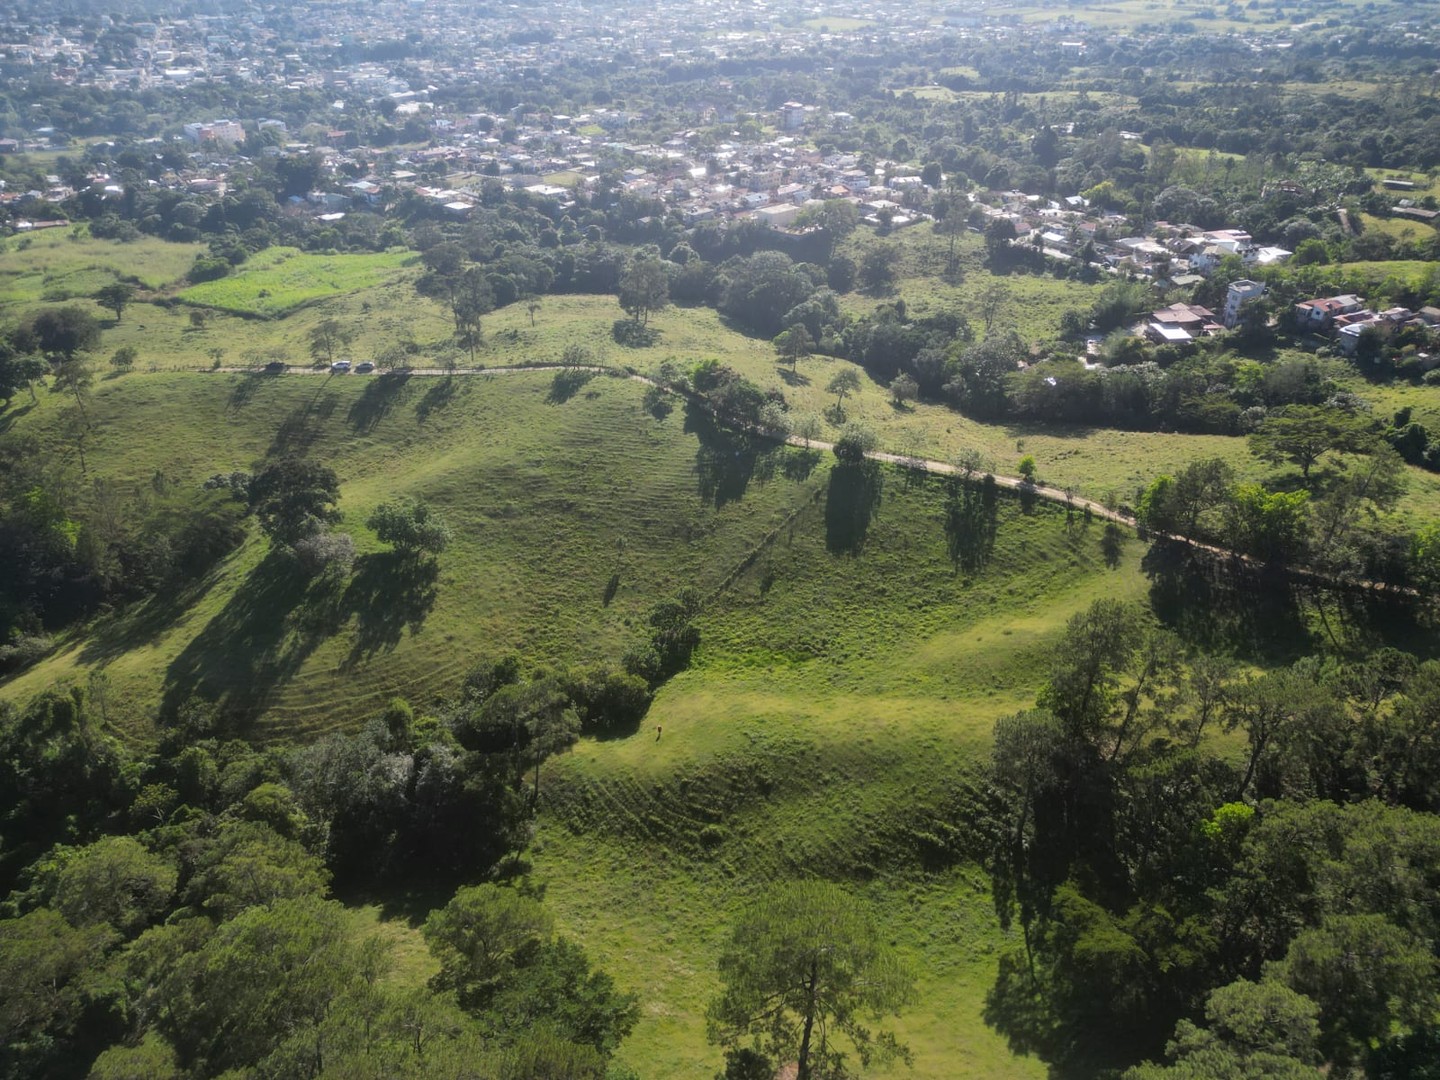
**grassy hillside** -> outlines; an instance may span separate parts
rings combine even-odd
[[[1150,590],[1133,537],[1116,559],[1101,554],[1101,525],[1002,497],[971,533],[947,535],[946,482],[886,468],[872,486],[833,472],[830,457],[749,442],[679,408],[662,418],[647,411],[641,383],[598,376],[574,393],[558,393],[550,372],[455,377],[248,375],[143,368],[96,384],[85,483],[150,484],[157,470],[182,485],[292,452],[331,462],[342,479],[342,508],[361,555],[350,581],[331,591],[303,580],[256,535],[194,589],[110,616],[74,633],[46,660],[0,688],[0,697],[18,700],[59,679],[109,676],[114,724],[133,741],[149,738],[155,705],[197,695],[218,700],[262,738],[301,739],[358,723],[396,693],[424,706],[479,659],[517,650],[532,662],[616,660],[639,635],[649,606],[691,584],[705,595],[698,663],[663,687],[642,730],[622,739],[588,740],[547,766],[532,865],[562,926],[642,1002],[642,1020],[619,1054],[648,1078],[711,1076],[720,1057],[704,1040],[704,1006],[716,988],[714,962],[736,910],[769,882],[807,874],[836,878],[875,904],[892,941],[916,968],[921,1000],[897,1025],[914,1050],[916,1080],[1042,1076],[1040,1063],[1014,1055],[982,1019],[1002,937],[966,823],[968,781],[996,719],[1030,703],[1065,620],[1101,596],[1145,601]],[[884,443],[939,457],[977,446],[1001,472],[1032,452],[1045,481],[1127,498],[1135,484],[1201,455],[1220,454],[1256,474],[1242,439],[978,425],[936,406],[899,410],[869,381],[845,408],[880,431]],[[554,361],[571,342],[644,373],[713,356],[817,415],[834,398],[823,387],[845,362],[811,358],[789,379],[768,343],[738,335],[709,310],[667,310],[656,317],[657,345],[631,351],[608,343],[613,297],[547,297],[535,320],[519,305],[492,314],[478,362],[491,366]],[[364,333],[351,349],[360,358],[408,336],[417,366],[445,358],[448,323],[436,306],[418,300],[400,276],[270,321],[217,317],[197,331],[181,315],[138,304],[106,337],[106,349],[137,339],[178,367],[208,367],[208,348],[239,358],[281,348],[303,357],[305,331],[327,314],[354,320]],[[397,495],[421,496],[446,513],[457,536],[433,575],[396,564],[362,523],[374,505]],[[48,392],[0,417],[0,432],[36,440],[36,452],[79,468],[64,397]],[[385,920],[406,961],[400,977],[421,980],[429,972],[412,930]],[[1417,473],[1412,509],[1440,506],[1440,486]]]
[[[714,961],[736,908],[770,880],[809,874],[839,877],[878,907],[891,938],[917,970],[922,1001],[898,1026],[916,1054],[915,1069],[892,1072],[917,1078],[1040,1077],[1040,1063],[1014,1056],[980,1018],[1000,939],[983,873],[946,853],[966,846],[965,830],[948,833],[968,768],[985,749],[994,719],[1031,701],[1048,646],[1069,616],[1102,595],[1140,598],[1145,582],[1131,557],[1109,570],[1098,552],[1099,525],[1067,527],[1064,511],[1040,507],[1029,517],[1003,499],[996,518],[992,558],[983,568],[955,573],[942,526],[943,491],[937,481],[915,487],[891,472],[858,554],[834,552],[835,514],[825,499],[809,508],[706,615],[700,664],[665,687],[641,732],[628,739],[585,743],[552,765],[534,864],[549,884],[547,901],[627,988],[642,996],[642,1021],[621,1053],[647,1076],[710,1076],[720,1057],[704,1040],[703,1007],[716,988]]]
[[[196,254],[205,251],[204,245],[171,243],[147,236],[127,243],[91,238],[81,230],[55,229],[0,241],[0,302],[9,305],[29,305],[88,297],[100,288],[122,277],[136,279],[148,289],[161,289],[182,277],[192,264]]]
[[[690,584],[713,590],[794,507],[812,498],[826,476],[823,465],[807,475],[783,469],[785,454],[765,454],[677,411],[662,421],[645,412],[638,383],[596,378],[570,401],[554,401],[548,374],[485,379],[317,379],[190,375],[135,376],[105,383],[92,406],[97,428],[86,449],[92,475],[126,483],[148,482],[157,469],[176,482],[197,483],[214,472],[253,467],[271,453],[304,451],[333,464],[342,479],[342,509],[362,555],[348,586],[337,596],[306,586],[257,536],[192,592],[127,611],[64,643],[57,653],[0,690],[7,697],[23,697],[52,681],[102,668],[136,711],[162,698],[174,704],[191,693],[218,699],[238,715],[258,718],[269,734],[303,736],[354,720],[397,691],[426,700],[450,686],[479,657],[516,649],[536,660],[617,659],[639,634],[636,624],[652,604]],[[362,523],[375,503],[399,495],[421,496],[445,512],[458,536],[433,577],[398,574]],[[12,423],[17,434],[34,434],[44,452],[61,457],[73,453],[53,422],[67,407],[47,394],[39,406]],[[121,718],[131,732],[143,735],[148,719],[138,712]],[[607,599],[607,583],[617,572],[620,587]]]
[[[295,248],[272,247],[254,256],[230,276],[188,287],[179,294],[187,303],[216,308],[235,313],[272,316],[283,315],[318,300],[347,295],[395,280],[403,269],[419,262],[413,251],[401,250],[376,254],[321,255],[304,253]]]
[[[262,364],[276,358],[301,367],[311,364],[308,334],[321,319],[335,318],[358,332],[344,352],[355,360],[374,359],[400,344],[415,367],[470,362],[454,345],[451,320],[441,307],[414,294],[407,252],[325,257],[276,248],[257,256],[233,277],[184,290],[183,297],[214,306],[203,326],[192,325],[186,305],[133,304],[119,325],[97,307],[106,327],[97,357],[102,362],[123,345],[137,349],[136,373],[119,382],[164,372]],[[860,392],[846,401],[846,415],[875,429],[886,447],[944,460],[965,449],[978,448],[995,471],[1013,473],[1021,456],[1034,455],[1044,481],[1094,498],[1127,501],[1155,475],[1201,457],[1222,456],[1244,475],[1263,476],[1269,471],[1250,457],[1244,439],[1026,424],[979,424],[937,404],[896,409],[885,389],[865,378]],[[621,313],[613,296],[547,296],[533,318],[521,303],[488,315],[476,362],[488,366],[557,361],[568,344],[583,344],[605,362],[653,374],[667,358],[684,367],[711,356],[731,365],[764,388],[783,391],[795,412],[819,414],[835,400],[823,388],[848,362],[815,357],[802,363],[795,378],[780,365],[769,342],[740,334],[709,308],[671,308],[652,319],[659,338],[651,348],[625,349],[612,343],[609,327]],[[1025,275],[996,278],[978,266],[982,239],[968,234],[960,240],[964,277],[954,285],[931,276],[945,260],[945,241],[922,227],[898,234],[904,254],[897,293],[914,313],[945,309],[971,310],[979,293],[998,279],[1011,294],[995,325],[1037,340],[1053,336],[1065,309],[1089,307],[1098,286]],[[57,232],[37,236],[22,259],[13,240],[0,257],[0,285],[24,293],[26,307],[39,302],[42,278],[58,273],[82,296],[120,273],[137,274],[157,288],[183,274],[198,249],[145,239],[128,245],[62,236]],[[1357,388],[1383,409],[1401,398],[1423,417],[1433,413],[1440,391],[1433,387]],[[1440,513],[1440,478],[1414,470],[1404,512],[1417,519]],[[1347,266],[1368,273],[1418,273],[1427,264],[1384,263]],[[853,293],[842,301],[854,313],[869,311],[877,300]],[[867,231],[851,241],[857,247],[874,240]]]
[[[719,1057],[704,1041],[703,1006],[714,989],[713,961],[735,908],[769,880],[816,872],[844,880],[876,904],[895,943],[916,967],[923,1000],[901,1023],[920,1078],[1041,1075],[1038,1063],[1013,1057],[980,1017],[1000,939],[983,878],[948,820],[967,769],[985,749],[992,720],[1033,696],[1047,646],[1069,615],[1100,595],[1143,596],[1137,544],[1113,570],[1100,558],[1099,530],[1044,504],[1028,514],[1004,497],[956,564],[944,526],[945,483],[886,469],[863,491],[833,480],[828,459],[748,444],[679,411],[660,421],[645,411],[639,383],[598,377],[569,400],[555,401],[547,373],[448,380],[151,375],[109,381],[96,396],[91,472],[121,483],[147,481],[157,464],[178,483],[257,462],[278,449],[304,449],[340,470],[347,522],[364,555],[339,599],[301,584],[253,538],[196,591],[103,622],[0,691],[17,699],[55,680],[104,670],[117,700],[137,704],[114,718],[131,737],[144,738],[149,718],[139,704],[196,691],[256,715],[261,735],[301,738],[358,721],[397,691],[424,702],[480,656],[517,648],[534,660],[616,658],[651,602],[691,583],[707,594],[700,662],[663,689],[644,728],[628,738],[587,742],[550,766],[534,862],[559,919],[642,1003],[642,1022],[621,1053],[647,1077],[709,1075]],[[399,492],[423,496],[446,511],[458,533],[436,580],[400,581],[361,523],[370,506]],[[68,406],[49,395],[10,425],[55,456],[69,453],[54,424]],[[605,584],[618,567],[622,585],[607,605]],[[413,934],[385,923],[404,946]]]

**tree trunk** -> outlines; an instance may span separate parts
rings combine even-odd
[[[812,958],[809,981],[807,987],[807,1005],[798,1060],[797,1080],[811,1080],[811,1072],[809,1060],[810,1043],[815,1011],[815,988],[818,977],[818,960]]]

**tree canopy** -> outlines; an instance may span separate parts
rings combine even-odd
[[[877,1058],[908,1057],[908,1052],[888,1031],[870,1029],[866,1023],[896,1014],[914,999],[913,977],[882,941],[879,929],[864,907],[832,883],[807,881],[783,885],[762,897],[741,915],[718,962],[722,991],[711,1004],[708,1015],[710,1039],[730,1048],[752,1042],[777,1063],[797,1061],[799,1080],[833,1076],[850,1049],[863,1065]]]

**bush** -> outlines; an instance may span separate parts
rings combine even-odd
[[[658,340],[659,334],[655,328],[643,325],[629,318],[616,320],[612,326],[612,338],[618,345],[634,348],[646,347],[652,345]]]
[[[857,464],[863,462],[867,453],[871,452],[877,447],[877,440],[873,432],[856,424],[847,424],[834,445],[833,451],[838,461],[844,464]]]
[[[0,645],[0,671],[9,672],[19,671],[41,659],[53,646],[53,639],[44,635],[29,635],[15,632],[9,644]]]
[[[396,550],[414,554],[423,552],[437,555],[444,551],[453,536],[445,520],[422,501],[397,501],[379,504],[366,522],[381,541],[392,545]]]
[[[352,538],[346,533],[320,532],[300,540],[294,546],[295,555],[307,573],[313,576],[329,573],[342,577],[349,574],[355,558],[355,546]]]
[[[641,675],[597,666],[566,677],[566,692],[574,704],[580,719],[582,732],[588,734],[634,732],[648,710],[651,699],[649,685]]]
[[[187,275],[188,280],[193,284],[220,279],[228,275],[232,268],[229,260],[199,254]]]

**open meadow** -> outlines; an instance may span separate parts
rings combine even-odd
[[[613,661],[634,638],[644,610],[689,583],[705,595],[699,663],[664,687],[642,729],[628,737],[588,741],[546,768],[544,814],[532,861],[558,917],[642,1003],[642,1023],[620,1054],[650,1076],[705,1075],[718,1056],[704,1041],[703,1006],[714,989],[713,957],[735,908],[767,882],[816,871],[843,878],[878,904],[927,997],[899,1026],[917,1054],[914,1077],[1040,1076],[1038,1062],[1014,1057],[980,1017],[1001,939],[984,880],[952,822],[956,794],[986,747],[992,721],[1032,698],[1046,651],[1067,618],[1099,596],[1145,597],[1137,542],[1107,564],[1099,526],[1045,503],[1028,512],[1002,495],[982,531],[962,545],[944,530],[947,482],[886,467],[863,493],[833,483],[829,460],[733,436],[680,409],[660,420],[644,409],[640,384],[601,376],[562,402],[545,372],[491,377],[384,379],[177,374],[116,379],[96,396],[91,476],[138,483],[158,468],[179,483],[302,448],[340,471],[346,524],[362,554],[344,594],[328,599],[294,580],[253,538],[191,594],[128,610],[77,633],[50,658],[3,688],[12,701],[55,681],[105,673],[118,701],[155,702],[195,692],[253,718],[252,734],[284,742],[354,725],[398,692],[424,704],[480,659],[517,649],[539,662]],[[433,581],[395,581],[362,521],[370,505],[397,494],[421,495],[446,514],[458,535]],[[49,426],[66,407],[49,397],[11,426],[57,456],[68,452]],[[121,713],[112,720],[129,740],[150,739],[149,716]],[[386,922],[406,956],[416,951],[411,931]]]
[[[241,314],[270,316],[285,315],[307,304],[398,281],[406,268],[418,265],[418,256],[405,249],[382,253],[326,255],[302,252],[294,248],[272,247],[250,258],[231,275],[185,288],[179,295],[185,303]]]
[[[196,255],[205,251],[204,245],[173,243],[146,236],[125,243],[89,237],[83,226],[49,229],[0,241],[0,303],[23,310],[37,304],[89,298],[95,291],[120,279],[131,281],[148,290],[162,290],[180,280],[190,268]]]

